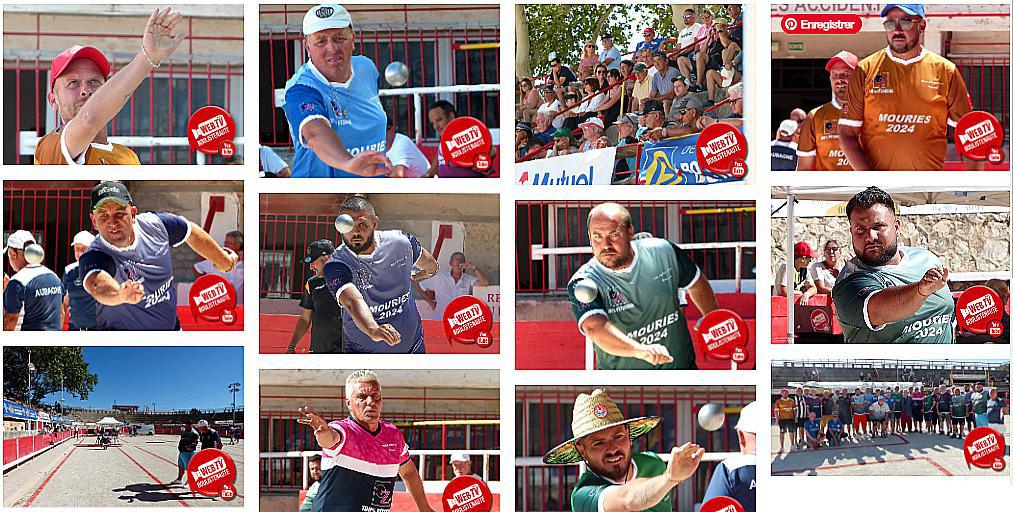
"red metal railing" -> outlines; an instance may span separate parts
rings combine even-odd
[[[467,45],[478,43],[499,43],[500,27],[424,27],[412,21],[413,13],[441,11],[468,12],[499,10],[499,5],[438,7],[405,5],[365,7],[348,7],[353,20],[357,13],[390,13],[399,19],[384,28],[377,28],[366,25],[356,27],[356,53],[370,57],[381,72],[389,62],[401,61],[409,65],[410,75],[405,87],[425,87],[470,84],[499,83],[499,48],[470,49]],[[302,44],[301,21],[306,11],[300,7],[284,5],[261,6],[261,15],[279,15],[283,25],[261,24],[260,45],[263,67],[260,94],[261,125],[260,140],[264,146],[291,147],[291,134],[283,110],[275,104],[275,92],[284,88],[285,83],[306,59]],[[385,109],[392,118],[396,130],[415,140],[415,115],[423,116],[422,140],[435,141],[435,135],[425,117],[428,106],[437,99],[452,99],[459,116],[473,116],[492,128],[499,128],[499,92],[454,93],[452,98],[422,97],[422,112],[416,115],[411,98],[394,95],[380,97]],[[453,66],[450,79],[443,78],[448,64]],[[381,89],[396,89],[382,80]]]
[[[236,63],[213,63],[204,56],[193,54],[193,41],[244,41],[240,34],[235,36],[188,36],[189,43],[180,48],[163,67],[150,73],[147,83],[141,84],[124,107],[109,125],[109,136],[186,137],[186,123],[191,113],[200,107],[213,104],[229,109],[233,103],[242,108],[242,55],[236,56]],[[37,52],[34,58],[5,58],[4,69],[5,97],[13,97],[13,115],[4,125],[4,164],[33,164],[33,155],[20,155],[20,136],[22,132],[32,132],[39,138],[57,127],[47,126],[44,117],[47,106],[48,79],[54,54],[41,55],[41,38],[57,37],[137,39],[139,44],[142,35],[81,32],[77,33],[43,30],[41,20],[44,14],[35,14],[35,31],[5,31],[5,36],[35,36],[35,48],[20,48]],[[141,164],[185,164],[196,162],[194,154],[186,146],[135,148]],[[129,61],[108,54],[113,74]],[[238,98],[232,98],[232,80],[239,81]],[[193,35],[194,18],[188,16],[186,31]],[[221,161],[220,157],[211,157],[208,162]],[[13,49],[9,44],[4,51]],[[244,135],[239,127],[239,136]]]
[[[532,258],[531,250],[533,245],[548,247],[572,247],[589,245],[585,216],[598,201],[518,201],[516,205],[516,290],[520,293],[550,293],[563,291],[569,277],[588,259],[588,255],[558,255],[539,260]],[[635,232],[647,231],[658,237],[685,243],[740,241],[755,241],[755,203],[748,201],[617,201],[631,211]],[[734,279],[736,275],[735,262],[735,249],[688,249],[688,255],[710,279]],[[755,251],[751,250],[743,258],[741,273],[747,279],[754,275]]]
[[[621,386],[608,388],[608,393],[626,417],[661,416],[663,421],[657,429],[634,443],[633,452],[651,451],[663,455],[669,453],[674,446],[690,441],[700,444],[708,452],[738,452],[738,436],[734,430],[738,413],[727,413],[724,427],[712,432],[703,431],[696,423],[695,414],[704,403],[716,403],[739,408],[755,399],[755,390],[743,386],[713,389],[674,386],[668,387]],[[573,407],[577,394],[591,390],[566,387],[520,387],[516,390],[518,458],[540,458],[553,447],[570,438]],[[570,510],[570,494],[579,475],[577,465],[547,466],[540,463],[523,463],[516,466],[516,509],[525,511]],[[680,501],[681,493],[690,492],[691,503],[699,503],[705,493],[714,464],[703,464],[687,484],[677,486],[671,494],[678,510],[693,510]],[[693,430],[686,432],[686,425],[692,425]]]
[[[1010,128],[1010,61],[1008,57],[966,57],[960,56],[952,59],[964,78],[974,109],[989,112],[996,116],[1008,135]],[[1008,51],[1008,42],[1005,49]]]
[[[74,235],[81,230],[91,230],[90,211],[90,187],[44,188],[20,188],[18,184],[13,182],[5,182],[4,187],[4,241],[11,232],[22,228],[34,234],[38,243],[43,246],[46,256],[43,264],[61,276],[65,266],[75,260],[71,243]],[[8,262],[4,257],[4,272],[8,275],[14,274]]]
[[[303,263],[307,245],[314,240],[323,239],[336,240],[337,234],[334,228],[334,215],[261,214],[260,218],[261,248],[259,257],[260,297],[283,298],[300,298],[303,285],[311,272],[307,264]]]

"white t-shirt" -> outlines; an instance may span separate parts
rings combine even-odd
[[[401,165],[405,166],[404,173],[404,177],[409,178],[416,178],[424,176],[428,172],[429,164],[424,155],[418,148],[411,139],[400,133],[396,133],[392,142],[385,155],[390,159],[392,166],[396,166]]]
[[[793,289],[794,277],[792,275],[792,283],[789,285],[786,264],[782,262],[776,270],[774,283],[782,285],[787,289]],[[811,273],[807,272],[804,281],[815,285],[813,282]]]
[[[284,168],[289,167],[290,166],[269,147],[262,146],[259,150],[260,171],[265,174],[275,175]]]
[[[678,36],[678,43],[680,48],[685,48],[696,43],[698,38],[704,35],[706,27],[702,24],[698,22],[681,30]]]
[[[809,275],[814,282],[821,281],[821,279],[828,288],[833,288],[836,281],[836,276],[832,273],[830,269],[826,267],[824,261],[814,262],[809,266]],[[838,268],[838,276],[839,274],[840,268]]]
[[[433,277],[420,282],[420,286],[425,290],[431,290],[435,292],[436,298],[435,319],[442,320],[444,312],[449,303],[457,297],[470,294],[473,286],[479,279],[475,276],[463,273],[460,279],[455,282],[449,270],[439,272]]]
[[[545,112],[551,114],[562,110],[561,102],[557,99],[550,103],[544,103],[540,105],[537,112],[540,113]],[[552,126],[557,129],[562,127],[564,120],[563,116],[555,116],[552,121]]]
[[[204,274],[209,274],[221,276],[231,283],[236,290],[237,298],[237,305],[243,304],[244,290],[244,261],[240,260],[232,271],[225,273],[219,272],[209,260],[203,260],[193,265],[196,269]]]

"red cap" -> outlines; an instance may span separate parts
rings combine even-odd
[[[75,45],[61,52],[53,61],[50,78],[50,90],[52,90],[55,79],[58,78],[73,61],[80,58],[84,58],[92,61],[97,65],[104,78],[108,78],[110,71],[110,64],[104,55],[96,48],[89,46],[85,46]]]
[[[799,241],[794,246],[794,254],[795,258],[804,256],[815,257],[815,253],[811,247],[808,243],[804,241]]]
[[[830,71],[830,69],[836,62],[840,61],[844,63],[853,70],[858,66],[858,58],[853,54],[847,51],[841,51],[831,58],[827,63],[825,67],[826,71]]]
[[[649,32],[653,34],[655,33],[655,30],[653,28],[649,27],[643,29],[643,33],[645,33]]]

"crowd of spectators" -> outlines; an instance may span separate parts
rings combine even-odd
[[[569,66],[553,54],[548,63],[551,72],[541,77],[520,77],[516,113],[515,142],[516,160],[527,160],[565,155],[607,147],[620,146],[698,133],[711,124],[721,122],[741,126],[743,111],[742,93],[743,37],[741,5],[726,5],[723,12],[726,17],[717,17],[712,11],[685,9],[682,18],[684,28],[674,37],[659,37],[653,28],[646,28],[634,51],[624,54],[615,46],[611,34],[601,34],[599,42],[586,41],[579,61]]]

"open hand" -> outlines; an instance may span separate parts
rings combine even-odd
[[[142,43],[143,48],[151,62],[157,66],[166,58],[172,54],[187,36],[173,32],[182,17],[181,12],[172,13],[171,6],[163,11],[158,9],[149,17],[144,31]]]

